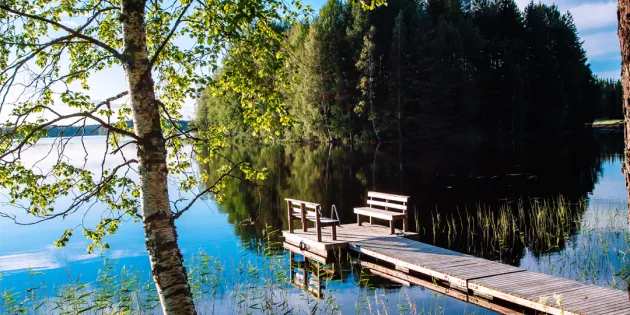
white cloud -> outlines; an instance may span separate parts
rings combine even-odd
[[[613,70],[609,71],[606,71],[594,73],[599,77],[597,78],[606,79],[620,79],[621,75],[620,74],[620,70]]]
[[[81,261],[93,261],[101,258],[98,254],[86,254],[84,243],[83,245],[75,248],[64,249],[60,249],[48,247],[41,251],[35,252],[21,253],[5,255],[0,256],[0,271],[4,272],[25,270],[28,269],[42,270],[62,268],[69,263]],[[134,249],[133,248],[122,250],[112,250],[103,252],[104,256],[111,259],[118,259],[130,257],[137,257],[146,255],[146,251],[141,246]]]
[[[616,13],[617,7],[617,1],[601,2],[588,2],[576,4],[574,1],[562,1],[544,0],[542,1],[533,1],[536,3],[541,3],[549,5],[556,4],[560,12],[564,13],[568,11],[572,14],[576,25],[579,31],[583,31],[588,29],[599,28],[614,25],[617,23]],[[517,5],[523,10],[530,2],[530,0],[516,0]]]
[[[600,2],[598,3],[586,3],[573,7],[569,7],[568,10],[572,14],[578,30],[582,31],[587,29],[598,28],[614,25],[617,23],[616,10],[617,12],[617,2]]]
[[[583,47],[585,50],[588,58],[592,60],[592,59],[599,58],[609,55],[616,54],[620,54],[619,41],[617,35],[614,31],[606,31],[580,37],[584,42]]]
[[[59,268],[63,266],[55,257],[48,252],[37,252],[35,253],[31,253],[8,255],[0,256],[0,270],[4,272],[9,271],[32,269],[52,269]]]

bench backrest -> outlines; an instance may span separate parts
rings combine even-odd
[[[368,191],[368,197],[367,204],[372,208],[382,209],[392,211],[398,211],[403,213],[407,213],[407,211],[409,196],[397,195],[371,191]]]
[[[288,211],[292,213],[297,216],[301,215],[302,205],[304,205],[304,209],[307,216],[313,216],[313,217],[317,216],[317,212],[321,212],[321,205],[316,203],[294,199],[288,198],[284,198],[287,203]]]

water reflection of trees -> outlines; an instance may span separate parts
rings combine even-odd
[[[617,157],[622,149],[607,137],[596,139],[587,135],[579,136],[519,140],[465,140],[436,143],[425,143],[404,146],[392,145],[345,147],[313,146],[244,146],[226,149],[222,153],[234,161],[249,161],[255,169],[267,168],[270,174],[266,180],[253,183],[234,179],[225,183],[221,208],[228,214],[229,222],[234,224],[236,232],[245,242],[261,236],[266,224],[278,229],[287,228],[283,198],[289,197],[321,203],[328,212],[331,205],[336,203],[342,223],[350,223],[356,220],[352,212],[353,207],[364,203],[367,190],[377,190],[410,195],[412,204],[415,209],[411,222],[417,217],[422,240],[464,252],[470,251],[470,244],[454,239],[446,228],[433,235],[434,216],[439,213],[443,218],[476,214],[477,209],[482,208],[498,214],[500,208],[510,204],[517,212],[516,203],[520,200],[552,200],[560,195],[572,202],[582,201],[593,188],[601,169],[601,163]],[[490,250],[474,254],[515,264],[520,261],[524,248],[517,244],[504,251]],[[457,233],[483,235],[483,231],[467,231],[465,226],[459,226]],[[585,207],[576,207],[572,213],[578,220]],[[535,251],[561,250],[562,244],[553,248],[537,247]],[[522,211],[530,211],[529,202],[525,202]],[[215,169],[220,165],[205,165]],[[478,245],[476,248],[494,248]],[[574,227],[569,234],[575,233]]]

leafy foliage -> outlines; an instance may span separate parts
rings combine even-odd
[[[93,78],[104,71],[114,72],[127,69],[133,57],[124,45],[123,32],[124,6],[133,3],[89,0],[38,1],[4,0],[0,2],[0,111],[2,115],[0,149],[0,182],[8,197],[3,201],[35,217],[35,221],[25,221],[9,209],[1,214],[22,224],[33,224],[86,211],[95,203],[105,204],[106,210],[96,224],[68,228],[54,244],[64,246],[77,229],[93,242],[87,250],[92,251],[97,247],[109,248],[103,237],[115,233],[122,222],[140,219],[136,152],[129,151],[144,140],[135,131],[135,113],[127,101],[128,91],[112,91],[112,97],[100,102],[90,100],[90,90],[95,88]],[[283,25],[290,25],[311,11],[299,3],[274,0],[239,1],[209,0],[183,0],[174,2],[148,1],[144,7],[147,45],[162,129],[168,153],[168,171],[182,192],[195,192],[200,180],[205,181],[207,174],[196,176],[192,173],[191,158],[195,152],[206,151],[205,159],[221,159],[211,152],[225,145],[224,128],[189,128],[184,124],[181,109],[187,99],[205,98],[207,93],[232,100],[240,110],[225,114],[225,120],[238,116],[247,127],[240,129],[271,137],[289,123],[285,106],[285,97],[279,90],[287,88],[290,77],[285,66],[287,56],[277,48],[284,39]],[[68,154],[70,140],[63,137],[76,137],[81,143],[84,135],[94,132],[105,135],[108,141],[102,153],[88,152],[83,145],[84,159],[71,159]],[[225,161],[213,172],[240,169],[255,177],[257,173],[248,170],[246,165]],[[181,207],[175,202],[172,211],[175,219],[188,209],[198,197],[189,198],[190,204]],[[100,170],[88,169],[87,163],[99,158]],[[57,201],[71,199],[70,206],[61,209]],[[49,150],[40,140],[51,135]],[[219,60],[223,63],[222,75],[217,75]],[[376,5],[366,1],[365,6]]]

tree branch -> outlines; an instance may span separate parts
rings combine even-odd
[[[232,168],[222,175],[209,187],[195,196],[187,206],[181,210],[178,211],[173,214],[173,218],[174,220],[180,217],[185,211],[189,210],[196,201],[203,195],[214,190],[219,183],[226,177],[230,176],[231,172],[233,172],[236,168],[245,163],[246,162],[240,162],[236,164],[232,167]]]
[[[101,13],[107,11],[111,10],[116,8],[109,8],[100,10],[93,15],[88,21],[88,22],[76,30],[66,26],[60,23],[41,16],[31,14],[24,12],[18,11],[6,5],[0,5],[0,9],[16,15],[40,21],[54,26],[60,28],[76,37],[83,39],[95,45],[104,49],[109,52],[122,62],[126,61],[125,60],[124,56],[114,48],[92,37],[82,34],[81,31],[92,21]]]
[[[112,169],[111,173],[96,185],[95,189],[90,192],[86,192],[77,196],[73,203],[65,210],[61,212],[50,215],[44,217],[40,216],[41,219],[31,222],[23,223],[25,222],[18,222],[15,215],[10,215],[6,213],[0,211],[0,217],[7,218],[13,220],[15,224],[22,225],[33,225],[59,217],[65,218],[68,215],[74,212],[85,202],[88,201],[95,196],[99,194],[102,190],[109,182],[113,180],[119,170],[125,166],[129,166],[134,163],[139,163],[134,158],[133,160],[129,160],[124,163],[119,165]]]
[[[188,9],[192,4],[191,0],[183,9],[177,19],[175,23],[167,36],[164,40],[160,45],[150,60],[150,64],[149,69],[151,69],[159,57],[159,55],[168,43],[175,32],[177,28],[181,22],[185,14]]]

